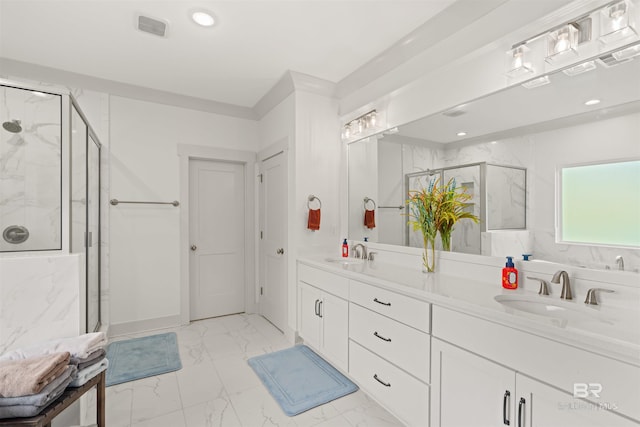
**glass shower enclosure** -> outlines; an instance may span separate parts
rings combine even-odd
[[[82,256],[84,286],[80,293],[85,297],[86,332],[91,332],[100,328],[100,142],[72,95],[65,92],[0,80],[0,193],[0,254],[77,253]]]
[[[468,220],[457,223],[452,234],[452,251],[473,254],[483,254],[482,234],[489,231],[504,230],[526,230],[526,168],[481,162],[476,163],[452,166],[413,173],[405,174],[405,192],[414,189],[426,188],[430,182],[437,180],[442,184],[448,183],[451,179],[471,197],[465,207],[467,211],[473,214],[479,219],[478,223]],[[405,229],[405,241],[408,246],[423,247],[422,235],[407,225]],[[441,245],[439,237],[436,241],[436,248],[441,251]]]

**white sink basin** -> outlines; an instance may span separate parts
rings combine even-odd
[[[498,295],[493,298],[504,306],[512,309],[526,312],[554,319],[559,319],[574,322],[594,321],[608,323],[599,312],[589,308],[581,307],[576,304],[563,301],[552,300],[548,297],[542,296],[508,295]]]
[[[336,258],[329,257],[325,259],[327,260],[326,261],[332,262],[344,265],[356,265],[363,264],[364,260],[356,258],[334,257]]]

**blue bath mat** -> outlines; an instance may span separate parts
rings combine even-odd
[[[114,342],[108,345],[106,358],[110,361],[106,374],[106,386],[114,385],[139,379],[162,374],[178,370],[182,367],[177,344],[177,335],[173,332]]]
[[[357,386],[306,346],[302,345],[287,349],[251,358],[247,361],[259,377],[270,393],[288,416],[293,416],[358,390]]]

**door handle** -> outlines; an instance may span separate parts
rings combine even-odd
[[[524,398],[521,398],[519,402],[518,409],[518,427],[523,427],[522,414],[523,416],[523,409],[526,402]]]
[[[284,253],[284,249],[282,248],[280,248],[276,250],[276,253],[280,255],[283,255]]]
[[[510,425],[510,421],[507,417],[507,402],[510,398],[510,391],[506,390],[503,397],[503,424],[506,425]]]
[[[321,299],[319,302],[318,309],[319,317],[322,318],[323,318],[322,309],[323,302]]]
[[[319,316],[319,301],[317,298],[315,301],[315,307],[314,312],[316,316]]]
[[[190,249],[192,250],[190,251],[195,251],[197,250],[197,246],[195,245],[191,245]]]

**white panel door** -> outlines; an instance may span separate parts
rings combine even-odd
[[[578,398],[520,374],[516,374],[517,398],[515,419],[518,421],[511,424],[516,427],[540,427],[551,426],[574,427],[615,427],[638,426],[637,423],[611,412],[607,409],[615,410],[617,405],[613,402],[603,402],[596,404]]]
[[[260,236],[260,286],[261,290],[260,303],[260,313],[278,328],[284,332],[287,322],[287,250],[286,246],[287,234],[287,154],[283,152],[264,160],[261,165],[260,202]]]
[[[490,361],[436,339],[432,339],[432,362],[431,427],[493,427],[507,425],[515,426],[514,408],[515,395],[515,372]]]
[[[244,312],[245,290],[245,198],[244,165],[232,163],[200,160],[190,160],[190,191],[190,239],[191,245],[190,268],[190,318],[193,320]]]

